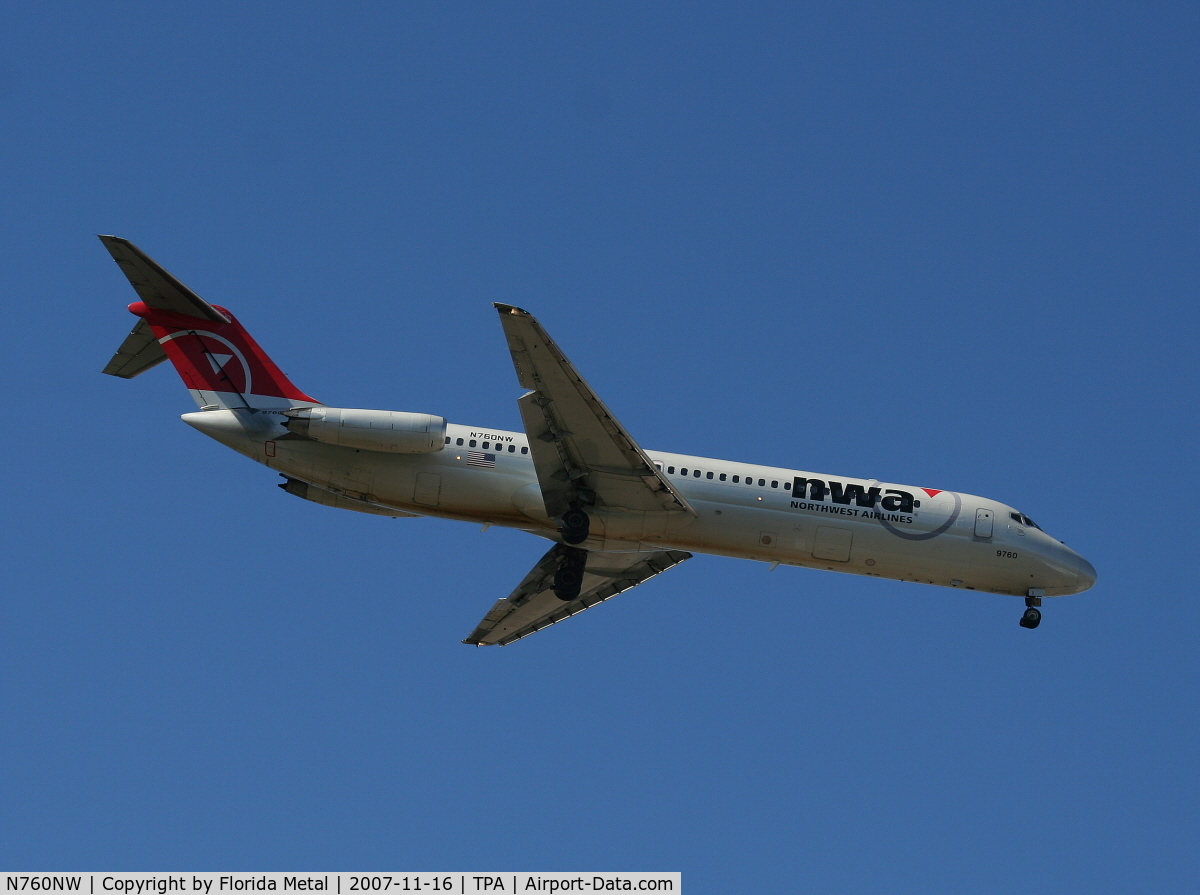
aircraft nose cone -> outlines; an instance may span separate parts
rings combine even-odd
[[[1079,592],[1085,591],[1089,589],[1095,584],[1097,576],[1096,571],[1092,564],[1081,556],[1075,553],[1074,557],[1076,568],[1076,573],[1079,579]]]
[[[1059,567],[1065,572],[1068,568],[1076,580],[1067,593],[1080,593],[1089,589],[1095,584],[1097,576],[1096,571],[1092,564],[1066,545],[1059,544],[1057,552]]]

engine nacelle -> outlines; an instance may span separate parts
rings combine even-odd
[[[377,410],[313,407],[285,411],[285,426],[290,432],[324,443],[373,451],[397,453],[427,453],[443,450],[446,425],[445,418],[426,414]]]

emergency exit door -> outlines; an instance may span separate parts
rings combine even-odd
[[[993,534],[993,511],[989,509],[981,508],[977,509],[974,533],[977,538],[991,538]]]

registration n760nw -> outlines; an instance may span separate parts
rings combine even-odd
[[[996,500],[952,491],[644,449],[632,438],[530,312],[511,305],[495,304],[519,383],[527,392],[517,400],[523,432],[457,424],[429,413],[333,407],[296,388],[227,309],[206,303],[127,240],[103,235],[102,241],[140,296],[128,309],[139,320],[103,372],[129,379],[169,359],[201,409],[181,416],[186,423],[234,450],[281,473],[285,492],[327,506],[388,517],[432,516],[521,529],[553,543],[511,593],[493,605],[463,643],[506,646],[629,589],[701,553],[871,576],[1017,597],[1025,601],[1020,626],[1037,628],[1043,598],[1081,593],[1094,585],[1096,574],[1091,564],[1015,508]]]

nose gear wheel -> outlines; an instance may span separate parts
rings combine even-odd
[[[1042,616],[1039,608],[1042,601],[1041,595],[1031,595],[1025,598],[1026,609],[1019,623],[1021,627],[1032,629],[1037,628],[1041,621]]]

